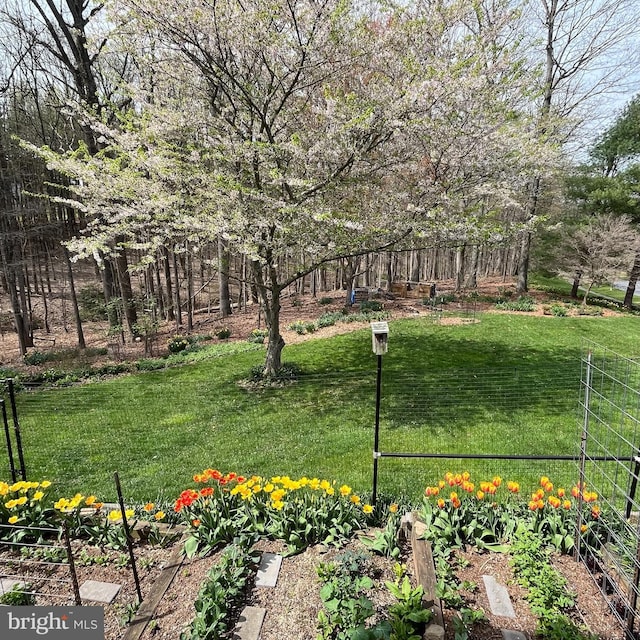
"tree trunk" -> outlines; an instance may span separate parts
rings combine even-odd
[[[518,276],[516,290],[518,294],[522,295],[528,291],[528,274],[530,257],[531,231],[523,231],[521,237],[519,261],[518,262]]]
[[[173,267],[175,279],[174,298],[174,303],[176,327],[179,330],[182,326],[182,318],[180,294],[180,284],[179,275],[178,262],[175,250],[173,250],[172,255]]]
[[[115,261],[120,288],[123,308],[123,314],[129,334],[135,337],[137,334],[136,323],[137,325],[137,312],[132,289],[131,281],[126,253],[123,249],[122,252],[116,257]]]
[[[467,288],[473,289],[477,289],[477,277],[479,261],[479,257],[480,253],[479,246],[476,244],[472,246],[472,252],[469,267],[469,271],[467,279],[465,284]]]
[[[83,350],[87,347],[86,346],[83,330],[77,298],[74,278],[72,266],[68,251],[67,251],[66,246],[63,250],[66,264],[70,287],[71,300],[77,332],[78,342],[78,347]]]
[[[257,261],[252,261],[252,268],[256,284],[261,300],[261,304],[264,311],[266,324],[269,331],[267,351],[263,375],[267,377],[274,377],[280,370],[282,366],[281,356],[285,343],[280,331],[280,294],[282,289],[277,283],[277,275],[274,265],[268,266],[270,285],[265,284],[261,266]]]
[[[220,317],[225,318],[232,314],[230,291],[229,288],[229,263],[230,261],[229,250],[223,238],[219,235],[218,240],[218,279],[219,289],[220,311]]]
[[[165,280],[167,301],[166,308],[166,317],[167,321],[171,321],[175,320],[173,289],[171,275],[170,260],[169,249],[165,246],[162,247],[163,257],[163,265]]]
[[[571,292],[571,298],[578,298],[578,293],[581,279],[582,275],[582,271],[577,270],[574,275]]]
[[[633,297],[634,299],[636,285],[640,276],[640,251],[637,251],[635,255],[633,266],[629,275],[629,281],[624,300],[624,306],[631,310],[633,307]]]
[[[456,282],[455,289],[456,293],[461,291],[463,287],[464,279],[464,269],[465,245],[456,247],[455,260]]]

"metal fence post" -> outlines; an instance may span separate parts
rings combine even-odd
[[[17,477],[13,454],[13,450],[10,433],[6,408],[6,404],[4,399],[0,399],[0,410],[2,417],[7,448],[7,452],[11,477],[13,483],[17,482]]]
[[[17,409],[15,398],[15,391],[13,379],[7,379],[7,385],[11,407],[16,442],[16,446],[18,451],[18,458],[20,465],[21,479],[26,480],[27,478],[22,445]]]
[[[575,538],[577,542],[574,553],[576,560],[580,555],[580,544],[582,521],[582,495],[585,485],[586,450],[589,427],[590,398],[592,371],[592,353],[590,350],[587,357],[585,382],[584,411],[580,450],[579,475],[579,482],[580,490],[578,494],[578,503],[576,527],[576,534]]]

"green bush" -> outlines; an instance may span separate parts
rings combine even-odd
[[[520,296],[517,300],[500,302],[496,304],[496,308],[500,310],[523,312],[530,312],[535,310],[536,306],[534,299],[528,296]]]
[[[329,297],[322,297],[318,300],[318,304],[323,305],[328,305],[332,303],[333,302],[333,298]]]
[[[227,327],[222,327],[218,329],[214,332],[214,333],[218,339],[223,340],[225,340],[231,337],[231,330]]]
[[[377,312],[382,311],[383,307],[382,303],[377,300],[368,300],[360,302],[360,310],[362,313]]]
[[[149,358],[147,359],[141,359],[136,362],[136,367],[138,371],[151,371],[163,369],[166,367],[166,362],[164,359],[156,358]]]
[[[256,329],[258,328],[252,330],[247,340],[249,343],[263,344],[269,333],[267,329]]]
[[[34,350],[24,355],[23,360],[25,364],[34,366],[43,364],[48,361],[53,360],[48,353],[38,351]]]
[[[294,331],[300,335],[304,335],[307,331],[307,322],[300,320],[292,323],[288,325],[287,329]]]
[[[98,287],[93,285],[81,289],[78,293],[78,303],[81,319],[88,321],[99,321],[107,319],[107,308],[102,290]]]
[[[335,312],[331,312],[322,314],[318,319],[316,323],[318,328],[323,328],[335,325],[336,323],[342,321],[344,318],[344,314],[340,311]]]
[[[168,341],[167,346],[169,351],[174,354],[179,353],[185,350],[189,347],[190,343],[189,339],[185,336],[181,335],[175,335]]]

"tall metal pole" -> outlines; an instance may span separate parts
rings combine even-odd
[[[7,379],[7,385],[14,427],[14,431],[22,481],[27,479],[22,443],[15,396],[15,391],[13,379]]]
[[[377,489],[378,461],[380,456],[379,447],[379,433],[380,411],[381,387],[382,355],[377,355],[377,370],[376,393],[375,425],[374,434],[373,467],[372,505],[375,506],[377,501]]]
[[[592,352],[590,351],[587,358],[586,367],[583,424],[581,439],[579,469],[579,487],[577,516],[575,538],[577,542],[574,554],[576,559],[580,557],[581,546],[580,542],[581,538],[583,494],[585,483],[586,452],[589,428],[590,399],[592,380]]]

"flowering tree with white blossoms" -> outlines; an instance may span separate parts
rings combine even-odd
[[[103,252],[116,235],[152,259],[155,249],[170,238],[185,237],[194,245],[221,235],[232,249],[249,257],[269,330],[265,374],[272,375],[281,367],[280,295],[287,286],[326,262],[392,247],[431,243],[437,238],[486,237],[499,232],[499,213],[507,207],[520,207],[521,176],[554,164],[554,154],[536,142],[531,127],[519,110],[528,84],[517,48],[504,38],[514,19],[506,5],[488,17],[481,5],[458,1],[412,3],[410,7],[328,0],[225,0],[211,4],[185,0],[116,0],[112,19],[121,24],[124,40],[144,66],[145,54],[154,57],[153,83],[144,78],[134,90],[137,107],[116,128],[91,120],[105,148],[92,156],[82,150],[61,156],[41,149],[51,166],[74,178],[68,201],[83,208],[91,221],[84,234],[69,245],[79,254]],[[305,256],[293,269],[283,269],[283,263]]]

